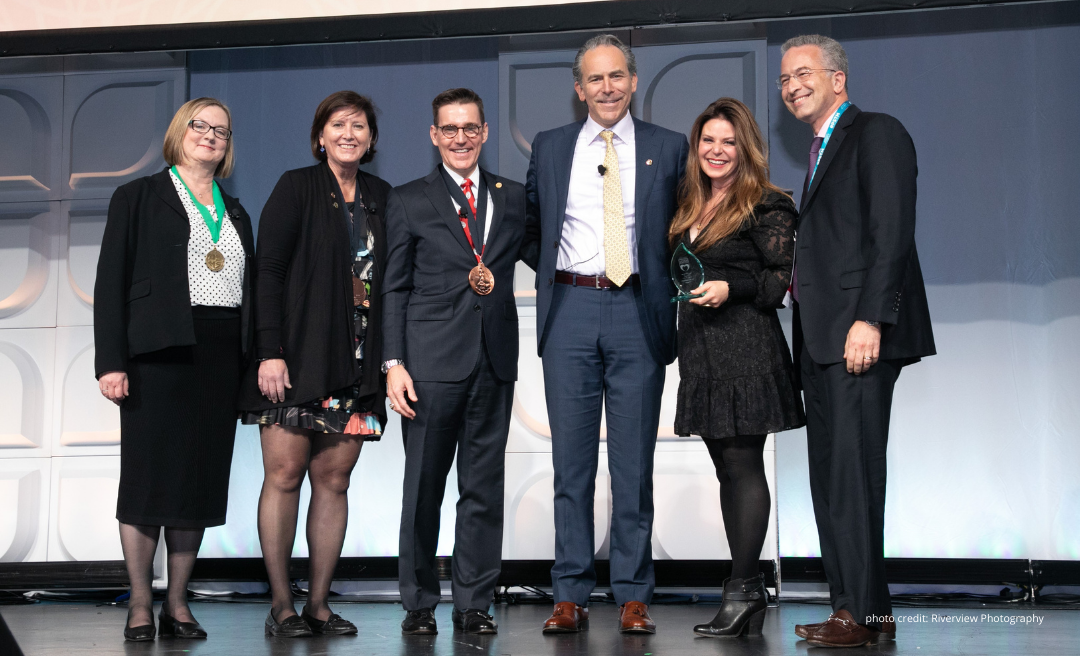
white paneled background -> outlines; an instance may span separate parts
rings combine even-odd
[[[162,168],[161,139],[172,115],[186,97],[185,57],[163,52],[154,55],[56,57],[21,63],[17,75],[0,70],[0,122],[6,129],[0,145],[0,501],[0,562],[122,559],[114,511],[119,477],[119,417],[117,408],[100,395],[94,378],[93,293],[97,260],[109,199],[118,185]]]
[[[184,57],[161,53],[152,55],[50,58],[36,74],[5,75],[0,67],[0,124],[17,127],[0,145],[0,500],[0,561],[121,560],[115,510],[119,474],[119,418],[117,408],[101,397],[94,379],[93,291],[98,254],[110,196],[117,185],[161,169],[161,138],[174,111],[187,97]],[[554,535],[551,448],[540,361],[536,354],[531,272],[522,271],[518,282],[521,324],[521,370],[506,457],[506,526],[503,554],[506,559],[553,559]],[[699,439],[676,439],[672,430],[678,369],[672,365],[668,372],[656,458],[654,556],[660,559],[729,559],[720,512],[718,485],[710,459]],[[343,556],[396,556],[404,457],[398,422],[392,418],[382,441],[364,446],[350,492],[350,520]],[[238,426],[227,525],[207,530],[201,554],[205,557],[259,557],[256,510],[262,474],[258,432],[252,427]],[[712,61],[741,89],[755,88],[739,75],[763,63],[763,44],[643,50],[638,59],[648,64],[651,88],[678,66],[665,66],[690,56],[690,74]],[[607,557],[611,501],[603,443],[595,504],[597,556]],[[452,553],[456,471],[451,470],[443,516],[439,554]],[[777,559],[774,445],[770,437],[765,459],[774,500],[773,521],[762,559]],[[514,116],[514,129],[535,134],[539,120],[564,122],[561,115]],[[523,71],[537,72],[566,53],[529,56]],[[306,525],[302,507],[294,555],[307,556]],[[309,491],[305,484],[301,502],[306,508]],[[667,112],[658,103],[650,112]],[[521,163],[507,160],[504,170]]]

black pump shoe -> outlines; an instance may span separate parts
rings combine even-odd
[[[325,621],[320,621],[308,612],[307,606],[305,605],[300,616],[309,627],[314,634],[331,635],[353,635],[358,633],[357,627],[351,622],[346,620],[336,613],[332,613]]]
[[[767,596],[760,573],[757,577],[746,579],[729,579],[725,581],[722,606],[711,622],[695,626],[693,630],[696,634],[707,637],[716,637],[761,636],[767,606]]]
[[[132,627],[125,626],[123,634],[126,641],[131,641],[135,642],[144,641],[150,641],[154,640],[156,632],[156,628],[153,622],[153,617],[151,613],[151,623],[149,624]]]
[[[198,622],[182,622],[167,614],[163,604],[159,613],[159,637],[173,637],[189,639],[203,639],[207,638],[207,633]]]

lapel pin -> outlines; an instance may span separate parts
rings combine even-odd
[[[334,202],[333,205],[334,208],[339,208],[339,206],[337,202]]]
[[[650,166],[653,164],[653,160],[651,159],[646,160],[646,166]]]
[[[500,188],[502,187],[502,183],[500,182],[496,182],[495,188]]]
[[[334,192],[330,192],[332,193],[330,194],[332,198],[336,198],[336,196]]]

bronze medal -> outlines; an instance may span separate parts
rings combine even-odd
[[[223,254],[214,247],[205,257],[205,263],[208,269],[214,272],[219,272],[224,268],[225,262],[225,258]]]
[[[365,282],[355,275],[352,277],[353,299],[354,307],[368,307],[368,303],[367,301],[368,295]]]
[[[483,263],[481,262],[469,272],[469,283],[473,290],[479,295],[486,295],[490,294],[494,287],[494,277],[488,268],[484,267]]]

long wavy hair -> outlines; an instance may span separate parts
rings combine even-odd
[[[711,181],[700,166],[698,152],[702,132],[706,123],[714,119],[723,119],[733,125],[737,155],[735,178],[707,225],[702,229],[693,245],[694,251],[702,251],[739,230],[753,218],[753,210],[767,191],[786,192],[770,182],[767,149],[757,124],[749,108],[735,98],[723,97],[714,102],[694,121],[690,142],[691,146],[684,177],[679,187],[677,211],[669,227],[669,242],[673,247],[700,217],[710,200],[712,193]]]

